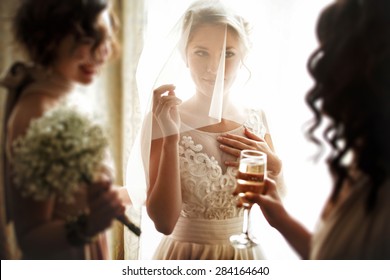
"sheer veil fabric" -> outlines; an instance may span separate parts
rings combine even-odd
[[[239,106],[240,100],[240,95],[244,90],[245,84],[250,76],[250,72],[245,66],[245,57],[243,57],[237,76],[229,81],[230,85],[226,86],[224,77],[225,67],[227,26],[224,22],[220,24],[225,31],[224,36],[215,40],[220,49],[220,54],[215,72],[204,76],[210,84],[208,97],[203,99],[200,106],[192,110],[188,110],[191,99],[195,94],[195,86],[187,65],[186,50],[191,30],[195,20],[190,12],[186,15],[182,15],[167,34],[163,36],[158,46],[146,40],[144,49],[141,56],[137,72],[137,84],[140,94],[141,107],[144,112],[143,124],[128,162],[126,178],[131,196],[137,205],[142,205],[145,199],[145,188],[141,190],[133,187],[130,182],[134,182],[134,175],[145,172],[145,179],[138,178],[138,182],[146,187],[148,183],[148,169],[151,140],[161,138],[161,134],[155,129],[152,133],[153,114],[153,90],[164,84],[174,84],[176,95],[183,103],[177,107],[185,125],[180,126],[180,132],[196,129],[219,123],[224,119],[240,124],[245,123],[245,105]],[[213,15],[222,18],[229,14],[235,19],[236,28],[249,28],[249,22],[242,22],[242,18],[236,16],[237,12],[230,9],[224,1],[203,1],[205,6],[196,8],[212,7],[224,3],[225,14]],[[250,46],[250,42],[244,42],[245,53]],[[149,65],[151,55],[154,59],[156,65]],[[143,169],[139,166],[142,157]],[[191,11],[191,6],[187,10]],[[237,87],[240,91],[235,91]]]

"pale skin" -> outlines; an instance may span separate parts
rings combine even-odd
[[[221,144],[220,149],[227,153],[239,158],[241,150],[247,149],[252,150],[257,150],[263,152],[267,154],[267,176],[274,179],[280,174],[282,165],[281,160],[277,156],[275,152],[270,134],[265,135],[264,139],[255,134],[249,129],[245,128],[245,137],[237,135],[229,134],[228,133],[218,137],[217,139]],[[225,165],[229,166],[238,167],[238,161],[226,161]],[[279,193],[283,191],[279,189]]]
[[[65,226],[65,220],[57,219],[53,216],[55,204],[55,198],[40,202],[21,196],[18,192],[13,190],[14,217],[19,244],[26,258],[44,258],[54,252],[60,252],[74,247],[70,244],[66,237]],[[52,71],[66,83],[70,85],[77,83],[89,84],[108,57],[109,51],[104,43],[97,51],[99,53],[92,59],[91,44],[86,43],[73,48],[73,36],[69,35],[64,38],[58,46],[57,59],[53,62],[51,67]],[[118,191],[112,184],[111,176],[106,172],[102,172],[98,177],[95,182],[88,186],[88,203],[89,213],[86,234],[92,237],[110,227],[115,217],[123,214],[125,210],[124,203],[131,203],[125,190]],[[32,119],[39,118],[48,110],[58,104],[62,98],[69,94],[69,90],[64,88],[56,91],[38,89],[31,86],[25,89],[13,110],[8,122],[7,131],[7,145],[12,157],[11,143],[20,136],[24,135],[29,126]]]
[[[164,234],[169,235],[173,230],[179,217],[182,207],[182,198],[180,182],[180,173],[178,143],[180,122],[182,121],[191,126],[193,119],[194,112],[198,118],[203,118],[207,121],[208,111],[203,104],[209,104],[217,73],[221,52],[221,45],[225,32],[225,26],[221,25],[203,24],[195,29],[187,46],[187,65],[196,86],[196,94],[184,103],[175,96],[175,85],[164,85],[154,90],[153,103],[153,130],[162,137],[153,140],[151,145],[149,185],[146,204],[148,213],[154,223],[157,230]],[[224,134],[219,140],[223,151],[238,157],[240,150],[247,148],[260,150],[266,152],[270,159],[270,169],[272,173],[279,174],[281,167],[281,163],[274,151],[271,138],[267,133],[266,139],[261,139],[246,129],[245,138],[228,134]],[[225,86],[227,90],[231,87],[241,63],[242,58],[239,37],[228,27],[226,41],[225,72]],[[242,126],[230,120],[222,119],[220,123],[197,128],[202,131],[222,133]],[[224,162],[228,166],[237,166],[237,162]]]

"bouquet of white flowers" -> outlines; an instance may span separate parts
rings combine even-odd
[[[108,141],[101,126],[91,118],[68,105],[64,105],[48,111],[40,118],[32,121],[25,135],[15,140],[12,146],[13,150],[12,166],[13,170],[13,183],[23,196],[27,196],[39,201],[45,200],[52,196],[66,202],[72,202],[75,192],[82,182],[88,183],[93,182],[95,176],[102,164],[108,145]],[[131,230],[139,236],[140,230],[125,217],[117,217]]]
[[[84,115],[68,106],[61,106],[49,111],[40,118],[32,121],[25,135],[14,141],[13,146],[13,183],[23,196],[28,196],[38,200],[45,200],[54,195],[60,200],[70,203],[73,199],[73,195],[80,182],[92,182],[96,171],[102,163],[108,142],[100,126]]]

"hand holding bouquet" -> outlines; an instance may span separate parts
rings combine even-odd
[[[32,121],[25,135],[15,140],[13,144],[13,159],[12,163],[13,173],[13,183],[23,196],[30,197],[38,201],[46,200],[53,196],[64,202],[72,202],[75,192],[82,183],[92,184],[101,169],[108,145],[108,141],[102,128],[90,118],[68,105],[63,105],[47,112],[40,118]],[[140,230],[123,215],[117,218],[136,234],[140,235]]]

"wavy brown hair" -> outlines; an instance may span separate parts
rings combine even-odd
[[[109,8],[109,0],[21,0],[13,21],[13,30],[16,42],[23,48],[25,52],[32,61],[46,67],[52,64],[56,57],[57,47],[61,40],[70,35],[74,35],[76,44],[81,43],[83,39],[88,38],[93,40],[92,53],[106,39],[111,40],[115,49],[117,49],[117,43],[114,37],[106,38],[109,36],[108,31],[97,24],[98,17],[105,9]],[[118,22],[115,16],[111,12],[110,19],[113,30],[117,30]]]
[[[327,161],[331,172],[334,177],[334,186],[331,199],[336,201],[342,185],[349,177],[349,170],[352,166],[369,178],[371,188],[367,203],[367,211],[374,208],[378,190],[389,177],[390,171],[390,41],[390,0],[339,0],[324,9],[319,18],[317,25],[317,35],[320,43],[319,47],[311,56],[308,61],[308,69],[314,80],[314,85],[307,95],[306,100],[314,115],[314,121],[307,131],[310,138],[317,144],[322,143],[314,134],[326,117],[331,123],[325,128],[323,136],[333,149]],[[345,164],[344,159],[351,151],[353,155],[353,161]]]

